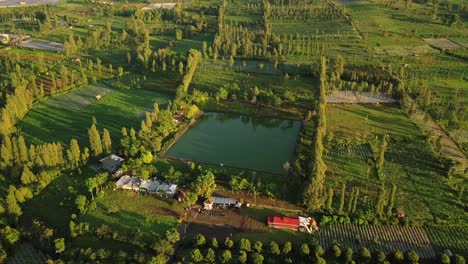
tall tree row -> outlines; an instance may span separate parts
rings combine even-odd
[[[326,60],[323,56],[321,59],[320,77],[319,100],[317,105],[318,111],[316,117],[316,131],[313,140],[313,156],[310,165],[310,173],[308,177],[304,193],[304,204],[311,210],[319,210],[324,204],[325,197],[324,192],[324,185],[326,166],[322,158],[323,154],[323,141],[326,131],[326,91],[327,89]]]

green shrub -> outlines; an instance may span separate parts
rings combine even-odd
[[[370,260],[371,256],[371,252],[365,247],[362,247],[360,250],[359,255],[362,261],[366,261]]]
[[[414,251],[413,250],[409,250],[406,255],[406,259],[408,263],[414,264],[419,263],[419,258],[418,254]]]
[[[394,251],[392,256],[393,260],[393,262],[398,263],[399,263],[403,262],[404,258],[404,256],[402,252],[398,250]]]
[[[339,258],[340,257],[342,253],[340,247],[337,245],[333,245],[332,249],[333,251],[333,255],[335,258]]]
[[[444,264],[450,264],[451,262],[449,256],[445,254],[441,254],[441,263]]]
[[[460,255],[457,254],[453,256],[453,263],[456,264],[466,264],[466,261],[464,257]]]

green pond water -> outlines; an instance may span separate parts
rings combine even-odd
[[[301,121],[286,120],[270,118],[259,118],[221,113],[205,113],[196,123],[193,127],[188,130],[168,151],[165,156],[171,158],[177,158],[220,165],[281,174],[286,172],[284,164],[293,159],[297,136],[301,126]]]

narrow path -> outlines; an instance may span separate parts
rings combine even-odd
[[[413,99],[408,97],[409,104],[415,103],[416,107],[416,111],[410,118],[420,129],[422,131],[429,134],[437,137],[441,136],[441,151],[443,155],[457,162],[457,164],[455,168],[455,172],[463,174],[467,167],[468,163],[467,159],[463,152],[459,147],[440,125],[430,117],[425,121],[425,115],[426,115],[419,105]]]

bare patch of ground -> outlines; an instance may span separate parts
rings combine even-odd
[[[423,38],[423,40],[427,42],[430,45],[437,48],[442,49],[460,49],[465,48],[454,42],[449,39],[445,38]]]
[[[387,95],[373,93],[365,92],[343,91],[337,91],[327,96],[327,103],[334,104],[338,103],[359,104],[368,104],[389,103],[395,103],[396,100]]]
[[[171,9],[175,8],[176,4],[177,3],[156,3],[154,4],[150,4],[142,8],[142,10],[148,10],[165,9]]]
[[[63,44],[59,43],[46,41],[42,40],[26,40],[21,42],[20,46],[24,48],[43,50],[55,52],[62,52],[64,51]]]
[[[217,209],[209,210],[210,214],[204,214],[208,211],[203,210],[199,213],[197,209],[191,209],[187,214],[187,220],[185,224],[181,229],[183,237],[188,238],[192,237],[198,234],[202,234],[211,237],[216,237],[220,239],[223,239],[239,232],[259,232],[268,231],[265,223],[253,219],[242,213],[242,210],[226,209]]]

